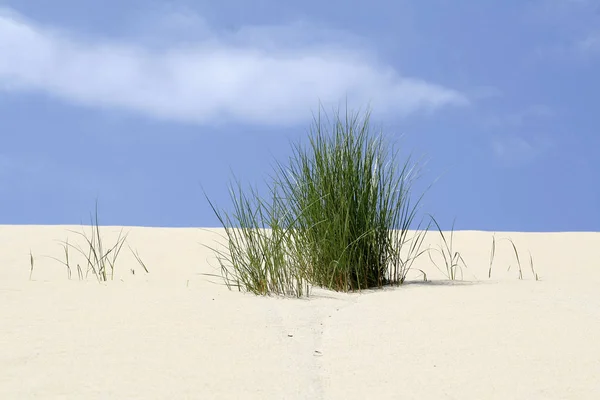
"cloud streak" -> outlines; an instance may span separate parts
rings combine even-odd
[[[600,32],[594,32],[589,34],[586,38],[582,40],[577,43],[577,49],[582,52],[586,54],[600,54]]]
[[[521,165],[532,161],[536,158],[541,156],[552,148],[553,144],[549,137],[537,135],[528,139],[520,135],[497,135],[492,142],[492,149],[497,158],[506,165],[515,166]]]
[[[245,41],[211,31],[204,38],[178,42],[156,49],[133,41],[83,38],[74,33],[44,26],[28,20],[8,9],[0,9],[0,90],[23,92],[43,93],[73,104],[120,109],[160,119],[199,124],[210,124],[226,121],[255,124],[286,125],[302,121],[318,102],[336,105],[347,97],[350,103],[369,104],[379,113],[395,116],[405,116],[419,112],[430,112],[446,106],[468,105],[468,98],[458,91],[418,79],[400,75],[395,69],[378,61],[364,49],[342,41],[319,43],[265,43],[270,27],[261,27],[255,41],[250,35]],[[299,38],[303,35],[296,25],[287,28],[273,27],[273,34]]]

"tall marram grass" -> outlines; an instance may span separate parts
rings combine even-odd
[[[415,225],[416,212],[422,196],[415,200],[410,196],[416,170],[410,159],[398,166],[397,161],[398,152],[391,149],[381,134],[374,134],[370,126],[370,111],[362,115],[347,112],[341,116],[338,110],[333,121],[320,109],[311,127],[307,144],[295,143],[288,164],[276,163],[274,178],[269,187],[270,195],[269,201],[263,200],[255,189],[245,194],[239,183],[230,190],[234,211],[231,215],[218,209],[208,200],[226,232],[228,248],[217,252],[222,274],[227,285],[259,294],[292,294],[298,296],[308,293],[309,284],[340,291],[351,291],[404,282],[413,262],[422,252],[420,248],[428,228],[421,229],[421,224]]]
[[[231,185],[230,193],[234,208],[233,216],[219,212],[209,200],[210,204],[226,231],[227,249],[213,249],[217,253],[222,275],[228,288],[235,287],[258,294],[277,294],[301,296],[308,293],[306,275],[303,268],[293,256],[295,254],[292,233],[285,221],[286,216],[279,213],[283,211],[281,200],[275,196],[270,204],[261,199],[256,191],[250,189],[250,195],[246,195],[238,181],[237,188]]]

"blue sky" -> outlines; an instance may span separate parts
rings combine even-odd
[[[153,226],[219,226],[203,195],[202,186],[216,205],[229,208],[228,182],[234,173],[244,184],[259,184],[268,178],[274,160],[285,160],[291,153],[290,141],[304,140],[320,100],[327,110],[347,100],[353,110],[371,105],[374,128],[381,127],[388,139],[400,142],[403,154],[425,159],[420,189],[439,178],[424,199],[423,211],[434,214],[445,229],[456,219],[456,229],[508,231],[600,231],[600,2],[591,0],[449,1],[327,1],[160,1],[0,0],[0,224],[76,224],[87,220],[98,197],[102,224]]]

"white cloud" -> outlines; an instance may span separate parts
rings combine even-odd
[[[504,129],[516,127],[532,126],[555,116],[556,112],[548,106],[543,104],[533,104],[523,109],[504,114],[496,114],[483,119],[484,125],[488,128],[500,128]]]
[[[362,47],[353,46],[344,41],[303,43],[298,39],[304,34],[302,25],[287,27],[245,27],[236,35],[222,34],[203,26],[203,37],[155,48],[131,41],[97,40],[79,37],[75,34],[39,25],[9,10],[0,10],[0,90],[42,92],[69,102],[94,107],[107,107],[123,109],[161,119],[206,124],[227,120],[246,123],[269,124],[290,124],[304,120],[320,101],[326,104],[336,104],[348,97],[350,105],[371,105],[375,112],[399,117],[422,111],[428,112],[445,106],[469,104],[466,96],[457,91],[414,78],[402,76],[390,66],[380,63]],[[268,40],[269,35],[285,36],[288,42],[284,47],[281,41]],[[165,22],[172,25],[174,16]]]
[[[531,137],[526,138],[522,135],[506,134],[508,135],[496,135],[492,141],[492,149],[497,158],[504,163],[514,166],[529,162],[544,154],[552,148],[554,144],[550,137],[546,135],[527,135]]]
[[[594,32],[589,34],[586,38],[578,42],[576,46],[578,50],[584,53],[589,54],[593,54],[600,53],[600,32]]]
[[[529,3],[528,22],[533,22],[551,30],[545,42],[539,44],[535,50],[535,55],[546,63],[548,59],[572,62],[588,61],[590,56],[596,56],[600,51],[600,35],[598,31],[598,23],[600,15],[600,3],[596,0],[538,0]]]
[[[523,108],[504,113],[496,113],[492,115],[482,117],[480,122],[484,128],[490,132],[490,145],[494,154],[501,162],[511,166],[520,165],[534,160],[542,156],[555,147],[556,139],[552,133],[554,118],[560,115],[560,112],[544,104],[533,104]]]
[[[573,24],[592,21],[598,9],[598,5],[596,0],[534,0],[524,4],[527,16],[533,21],[545,24],[549,24],[558,27],[566,25],[572,26]],[[581,20],[583,17],[584,21]]]
[[[528,155],[536,151],[533,145],[524,139],[517,136],[511,135],[500,138],[500,137],[495,138],[492,143],[494,151],[497,156],[502,158],[519,156]]]

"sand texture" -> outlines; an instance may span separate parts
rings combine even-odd
[[[315,289],[309,299],[262,297],[228,290],[219,279],[202,275],[220,272],[212,252],[201,245],[214,245],[222,230],[143,228],[125,228],[131,248],[136,249],[151,273],[145,274],[126,246],[117,262],[114,281],[99,284],[93,275],[80,282],[74,269],[69,281],[65,266],[50,257],[64,258],[60,240],[79,241],[69,229],[82,230],[77,226],[0,226],[0,399],[412,399],[524,399],[600,399],[600,233],[498,233],[496,237],[512,237],[521,255],[523,280],[519,275],[512,246],[507,242],[498,242],[491,280],[488,276],[492,232],[456,231],[453,244],[468,264],[463,281],[450,282],[424,257],[415,266],[426,270],[429,283],[416,271],[409,274],[410,282],[399,288],[345,294]],[[120,228],[102,227],[107,243],[114,243]],[[536,281],[530,268],[528,250],[534,255],[534,266],[541,279]],[[34,269],[30,280],[29,251],[34,255]],[[439,244],[439,235],[430,234],[427,243]],[[72,249],[72,266],[83,262]]]

